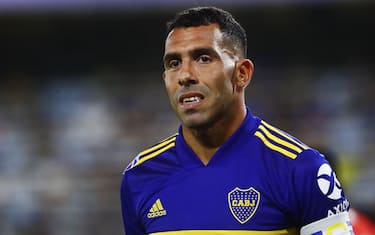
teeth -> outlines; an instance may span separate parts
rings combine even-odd
[[[197,102],[201,99],[199,97],[195,96],[194,97],[184,98],[183,101],[184,103],[193,102]]]

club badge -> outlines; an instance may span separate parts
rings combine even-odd
[[[228,193],[228,202],[230,210],[235,219],[242,224],[243,224],[250,220],[250,219],[255,213],[258,207],[260,200],[260,193],[252,187],[248,189],[241,189],[237,187]]]

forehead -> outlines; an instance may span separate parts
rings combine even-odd
[[[165,46],[165,53],[176,50],[188,50],[192,48],[199,47],[206,47],[208,46],[213,47],[220,46],[223,38],[222,32],[220,30],[218,25],[214,24],[209,24],[211,25],[203,26],[192,27],[182,28],[176,28],[170,32],[166,39]]]

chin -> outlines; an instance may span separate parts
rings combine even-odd
[[[200,120],[194,119],[185,119],[187,118],[183,119],[182,120],[183,125],[191,129],[205,129],[211,126],[212,124],[213,123],[208,120],[204,119],[198,119]]]
[[[206,129],[211,127],[221,118],[219,118],[211,112],[210,113],[204,112],[192,112],[188,113],[184,112],[186,113],[180,113],[179,117],[184,126],[188,128],[195,129]]]

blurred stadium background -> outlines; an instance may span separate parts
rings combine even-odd
[[[5,235],[60,235],[123,234],[119,196],[120,181],[123,169],[140,150],[177,131],[178,121],[169,106],[161,77],[165,21],[184,7],[213,4],[231,11],[247,30],[249,42],[249,57],[255,62],[255,72],[252,83],[247,91],[247,101],[255,114],[292,133],[310,145],[335,154],[340,179],[353,206],[375,218],[375,66],[375,39],[374,35],[375,5],[370,1],[299,0],[197,1],[150,0],[146,1],[114,0],[0,0],[0,193],[0,234]]]

